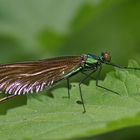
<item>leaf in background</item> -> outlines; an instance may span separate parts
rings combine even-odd
[[[63,54],[70,51],[67,50],[70,49],[71,53],[75,53],[72,48],[82,45],[81,44],[78,39],[76,42],[73,37],[79,33],[84,35],[85,40],[89,40],[94,38],[89,38],[89,32],[85,37],[85,32],[79,32],[83,29],[87,30],[87,27],[93,23],[96,18],[103,14],[107,9],[120,2],[116,1],[94,0],[58,0],[60,1],[54,0],[27,0],[29,1],[15,0],[11,1],[7,0],[0,0],[0,35],[3,36],[11,37],[17,41],[19,47],[22,47],[28,51],[35,52],[39,54],[52,54],[50,53],[58,54],[57,50],[61,50]],[[70,46],[69,39],[70,40],[78,43],[73,46]],[[61,45],[58,47],[59,42],[63,41]],[[55,43],[50,42],[50,37]],[[46,40],[43,45],[42,40]],[[94,28],[98,28],[98,26],[94,26]],[[44,36],[44,32],[46,32],[46,36]],[[87,43],[83,48],[87,47]],[[93,43],[94,47],[98,48]],[[43,39],[39,38],[41,37],[43,36]],[[90,51],[90,45],[88,49]],[[57,49],[51,49],[55,47]],[[82,36],[78,36],[81,38],[82,39]],[[69,45],[70,47],[66,47]],[[65,38],[62,40],[60,39]],[[45,52],[44,50],[45,47]],[[79,47],[78,50],[79,52]]]
[[[100,89],[95,86],[95,81],[91,81],[89,86],[83,85],[82,88],[85,103],[87,111],[84,115],[82,112],[82,106],[76,103],[77,100],[79,100],[79,96],[78,83],[73,83],[71,91],[71,99],[69,100],[61,97],[67,95],[67,88],[61,88],[53,90],[54,98],[50,98],[44,95],[33,96],[35,98],[28,98],[27,106],[22,101],[22,104],[8,110],[7,109],[7,113],[0,116],[0,138],[4,140],[11,139],[19,140],[22,139],[65,139],[69,139],[81,137],[86,137],[93,136],[97,134],[101,134],[105,132],[110,132],[110,131],[130,126],[140,125],[140,79],[135,72],[121,70],[117,69],[118,70],[108,73],[104,81],[100,81],[100,84],[105,86],[120,93],[121,96],[116,95],[107,91]],[[1,110],[4,105],[0,105],[0,110]],[[16,102],[14,98],[10,102]],[[134,63],[131,62],[131,65],[134,65]],[[8,102],[4,104],[6,105]],[[140,77],[140,71],[139,74]]]
[[[6,0],[1,0],[0,3],[0,31],[2,35],[4,34],[13,36],[24,45],[25,48],[29,50],[30,48],[33,52],[33,50],[37,52],[42,48],[38,46],[38,34],[46,29],[49,30],[55,31],[57,33],[61,34],[65,34],[70,31],[69,30],[69,26],[75,15],[77,11],[84,2],[84,0],[76,0],[72,1],[66,0],[58,0],[60,1],[54,0],[55,1],[49,0],[39,0],[41,1],[35,0],[31,0],[27,1],[17,0],[10,1]]]
[[[24,60],[28,60],[31,58],[46,58],[54,55],[65,54],[63,55],[90,53],[88,52],[97,54],[102,51],[107,50],[111,52],[113,56],[114,61],[119,62],[123,64],[130,58],[134,58],[139,62],[139,55],[140,51],[139,42],[139,28],[140,22],[139,18],[140,6],[140,1],[134,0],[116,0],[112,1],[100,0],[58,0],[27,0],[29,1],[15,0],[10,1],[8,0],[0,0],[0,51],[0,56],[1,56],[0,60],[7,62],[9,61]],[[2,45],[4,41],[5,45]],[[6,49],[2,49],[6,47]]]

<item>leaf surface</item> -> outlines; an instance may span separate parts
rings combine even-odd
[[[82,88],[86,109],[87,111],[84,115],[82,112],[82,105],[76,103],[79,98],[78,83],[72,83],[71,94],[71,99],[66,99],[61,97],[67,95],[67,88],[62,88],[54,89],[53,94],[54,98],[51,98],[45,95],[36,95],[32,97],[29,96],[26,104],[25,96],[17,98],[0,105],[0,110],[6,111],[0,115],[0,138],[4,140],[11,139],[61,139],[68,139],[93,136],[97,134],[100,134],[114,130],[130,126],[140,125],[140,73],[133,71],[128,71],[116,69],[115,71],[108,73],[104,81],[100,81],[100,84],[115,91],[119,92],[122,96],[119,96],[99,88],[95,87],[95,81],[90,81],[89,86],[83,85]],[[138,66],[133,60],[129,65]],[[16,105],[16,100],[20,100],[22,102]]]

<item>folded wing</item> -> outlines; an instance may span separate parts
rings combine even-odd
[[[19,95],[24,94],[42,91],[44,88],[48,88],[50,87],[59,81],[65,78],[66,74],[67,75],[76,69],[79,68],[83,60],[83,57],[79,56],[73,56],[71,57],[64,57],[52,59],[45,60],[33,62],[21,63],[12,64],[4,65],[0,65],[0,91],[4,93],[11,94]]]

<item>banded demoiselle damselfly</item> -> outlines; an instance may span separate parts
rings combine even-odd
[[[96,71],[97,71],[96,86],[104,89],[119,95],[117,92],[107,88],[100,85],[99,84],[99,78],[102,68],[102,64],[104,64],[116,67],[122,69],[129,69],[140,70],[140,68],[136,68],[130,67],[121,66],[111,63],[111,58],[110,53],[106,52],[104,52],[99,56],[97,56],[93,54],[87,54],[79,56],[66,56],[37,61],[31,62],[27,62],[11,64],[6,64],[0,65],[0,91],[3,93],[7,94],[7,96],[0,99],[0,102],[2,102],[17,96],[20,95],[33,93],[37,93],[42,90],[50,88],[54,86],[61,81],[65,79],[67,80],[68,90],[68,98],[70,98],[69,78],[79,72],[83,73],[86,77],[79,82],[80,99],[83,106],[83,112],[86,112],[85,106],[82,94],[81,85],[84,81],[91,77],[92,74]],[[91,71],[91,72],[87,74],[86,71]]]

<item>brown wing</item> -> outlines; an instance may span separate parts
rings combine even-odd
[[[45,87],[49,87],[53,85],[55,83],[63,79],[67,74],[71,73],[74,69],[78,68],[83,61],[84,58],[80,56],[74,56],[70,57],[64,57],[52,59],[45,60],[33,62],[21,63],[12,64],[4,65],[0,65],[0,91],[9,94],[13,94],[17,95],[36,92],[42,91]]]

